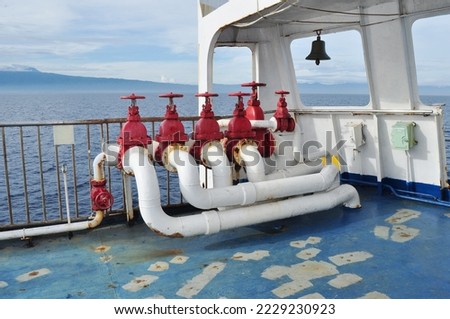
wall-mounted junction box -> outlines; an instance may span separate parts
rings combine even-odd
[[[410,150],[413,146],[417,144],[414,133],[414,127],[417,125],[413,122],[398,122],[393,125],[391,133],[391,142],[394,149],[406,150]]]
[[[364,123],[360,122],[350,122],[345,124],[349,131],[349,139],[346,144],[354,149],[357,149],[361,147],[361,146],[365,144],[365,138],[363,132]]]

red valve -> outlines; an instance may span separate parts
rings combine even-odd
[[[243,101],[243,96],[250,96],[250,93],[245,93],[238,91],[240,92],[230,93],[229,96],[234,96],[238,97],[238,101],[235,105],[235,109],[233,112],[233,117],[230,121],[228,125],[228,129],[229,130],[225,131],[225,135],[228,139],[226,149],[229,160],[232,161],[234,160],[234,150],[239,141],[245,139],[255,139],[256,133],[252,130],[252,126],[250,120],[245,117],[245,113]]]
[[[247,103],[246,114],[246,118],[250,120],[264,120],[265,118],[264,112],[260,105],[260,101],[258,98],[258,87],[265,87],[267,83],[260,83],[254,81],[250,82],[241,84],[241,86],[246,87],[252,87],[252,92],[251,97]],[[254,128],[255,134],[256,134],[255,139],[258,144],[258,150],[263,157],[270,157],[274,151],[274,144],[275,144],[273,136],[271,132],[265,128]]]
[[[106,180],[101,180],[99,181],[95,180],[91,180],[90,185],[91,183],[91,202],[93,211],[102,210],[106,210],[112,207],[114,200],[112,195],[106,188]]]
[[[200,118],[195,125],[193,136],[194,141],[195,140],[194,144],[191,148],[190,153],[197,161],[201,161],[201,152],[204,145],[210,141],[218,141],[223,138],[223,134],[220,130],[220,126],[214,118],[214,113],[212,109],[211,97],[217,97],[219,94],[208,92],[194,94],[197,97],[205,97],[205,102],[202,106],[202,110],[200,114]]]
[[[121,147],[119,153],[118,163],[118,167],[121,168],[122,166],[122,159],[125,152],[130,148],[134,146],[141,146],[146,148],[148,144],[152,142],[150,137],[147,135],[147,131],[145,125],[141,122],[141,118],[139,112],[139,108],[136,104],[136,99],[145,99],[145,96],[135,95],[133,92],[131,95],[119,97],[122,99],[127,99],[131,100],[131,104],[128,108],[128,112],[127,121],[123,126],[117,141]]]
[[[282,90],[279,90],[274,93],[281,95],[277,104],[277,108],[275,113],[274,116],[277,121],[277,131],[282,131],[280,132],[286,131],[291,132],[294,130],[295,126],[295,122],[293,118],[291,116],[287,108],[287,104],[286,102],[285,95],[289,94],[290,92]]]
[[[180,98],[184,95],[170,92],[168,93],[159,95],[160,98],[169,98],[169,104],[166,105],[166,110],[165,117],[164,121],[160,124],[159,133],[154,137],[159,143],[158,147],[155,151],[155,159],[158,163],[163,164],[162,161],[163,154],[166,148],[171,144],[177,143],[183,145],[189,139],[187,134],[185,134],[185,130],[183,124],[179,119],[177,111],[176,106],[173,101],[174,98]]]
[[[155,138],[159,142],[167,142],[178,143],[187,141],[189,137],[185,133],[183,125],[179,119],[175,104],[173,103],[173,99],[183,97],[183,95],[170,92],[165,94],[160,95],[159,97],[164,98],[169,98],[169,103],[166,107],[165,120],[161,123],[159,131]]]

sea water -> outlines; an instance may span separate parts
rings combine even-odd
[[[52,128],[43,126],[41,130],[41,144],[42,181],[39,173],[38,152],[36,145],[36,128],[22,127],[22,134],[25,147],[24,151],[25,165],[21,156],[22,149],[18,140],[19,131],[9,127],[4,139],[0,133],[0,225],[12,223],[8,211],[8,199],[6,191],[5,164],[3,143],[7,144],[7,161],[10,189],[10,197],[14,214],[13,223],[25,222],[27,218],[24,211],[31,211],[31,221],[51,220],[60,218],[59,205],[64,206],[63,199],[56,189],[56,170],[60,169],[55,162]],[[103,93],[43,92],[41,93],[0,93],[0,123],[14,123],[63,121],[96,119],[125,118],[130,101],[119,99],[122,94],[114,92]],[[101,144],[86,146],[86,132],[77,132],[75,138],[75,163],[78,177],[69,174],[68,192],[71,210],[74,211],[74,189],[77,189],[79,216],[90,215],[89,177],[86,172],[87,152],[91,152],[91,161],[101,150]],[[370,98],[366,95],[304,94],[301,101],[306,105],[336,106],[366,106]],[[164,116],[167,100],[159,98],[155,93],[144,93],[146,99],[137,101],[142,116]],[[197,99],[193,93],[186,93],[183,98],[175,100],[179,116],[192,116],[197,114]],[[231,115],[235,104],[235,98],[222,94],[213,100],[215,115]],[[115,207],[120,209],[123,202],[120,173],[113,172]],[[444,106],[444,114],[447,160],[450,163],[450,115]],[[450,108],[450,96],[422,96],[422,101],[426,104],[445,104]],[[162,201],[166,201],[165,192],[169,186],[175,195],[178,186],[176,175],[169,184],[160,182]],[[59,148],[60,166],[66,161],[72,163],[71,149],[67,147]],[[156,166],[161,182],[167,178],[165,168]],[[100,133],[94,130],[90,134],[93,141]],[[42,183],[45,189],[44,205],[41,191]],[[111,132],[113,142],[119,132]],[[193,131],[187,122],[186,133]],[[23,180],[24,169],[26,173],[26,186]],[[29,195],[24,197],[24,187]]]

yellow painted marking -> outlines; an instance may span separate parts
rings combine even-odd
[[[359,298],[357,299],[390,299],[390,297],[385,294],[375,291],[371,292],[370,292]]]
[[[345,274],[341,274],[337,276],[333,279],[329,281],[328,280],[328,284],[334,287],[339,289],[347,287],[356,283],[362,280],[362,278],[355,274],[351,274],[347,273]]]
[[[373,255],[367,252],[361,251],[356,251],[354,252],[350,252],[333,256],[329,257],[329,260],[333,262],[335,265],[339,266],[343,265],[357,262],[361,262],[373,257]]]
[[[273,292],[277,297],[281,298],[285,298],[290,296],[303,290],[309,288],[313,286],[311,282],[309,281],[293,281],[286,283],[272,290],[272,294]]]
[[[245,253],[239,252],[233,255],[232,258],[232,259],[242,261],[246,261],[253,260],[257,261],[269,256],[270,255],[269,251],[265,250],[258,250],[251,253]]]
[[[122,288],[128,291],[132,292],[136,292],[148,286],[159,278],[160,277],[149,275],[142,275],[144,276],[137,277],[132,280],[128,283],[122,286]]]
[[[16,277],[16,280],[20,282],[25,282],[51,273],[51,272],[49,269],[45,268],[40,268],[42,269],[34,270]]]
[[[392,224],[401,224],[407,221],[412,219],[417,218],[422,214],[418,211],[407,209],[398,209],[396,213],[385,220],[387,222],[388,222]]]
[[[318,255],[321,251],[320,249],[314,248],[307,248],[309,249],[305,249],[296,254],[296,258],[297,257],[301,259],[306,260],[313,258]]]
[[[211,281],[221,272],[222,272],[227,264],[219,262],[215,262],[205,267],[203,272],[189,280],[184,286],[177,291],[176,295],[181,297],[190,298],[196,295]]]
[[[149,271],[153,271],[160,272],[165,271],[169,269],[169,263],[161,261],[159,261],[151,265],[150,266],[148,269]]]
[[[340,162],[337,156],[333,155],[332,154],[331,160],[331,164],[337,167],[340,172],[341,167]],[[330,164],[328,158],[324,156],[321,158],[322,166],[326,166],[326,165]]]
[[[175,256],[171,261],[170,259],[170,263],[175,264],[183,264],[190,258],[186,256],[184,256],[178,255],[180,256]]]

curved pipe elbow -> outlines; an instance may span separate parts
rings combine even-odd
[[[103,220],[104,216],[104,211],[100,210],[97,210],[95,216],[92,220],[88,221],[88,228],[92,229],[93,228],[98,227],[96,226],[100,225]]]
[[[324,188],[321,190],[325,190],[333,186],[334,183],[339,181],[339,170],[333,165],[328,165],[324,167],[323,168],[318,174],[322,175]]]
[[[360,206],[358,193],[355,188],[349,185],[342,185],[328,192],[296,197],[269,203],[231,209],[221,212],[213,210],[193,215],[178,217],[173,217],[166,215],[160,204],[159,186],[153,165],[145,155],[149,152],[137,146],[126,151],[130,153],[129,169],[134,173],[139,195],[139,204],[142,216],[147,225],[158,234],[173,237],[183,237],[212,234],[223,230],[246,226],[305,214],[332,208],[340,204],[350,207],[355,208]],[[144,161],[140,163],[142,149],[144,156]]]
[[[260,182],[265,180],[265,168],[263,159],[261,155],[258,150],[258,148],[256,145],[248,144],[244,144],[241,149],[241,152],[238,153],[245,164],[246,171],[248,180],[251,182]]]

